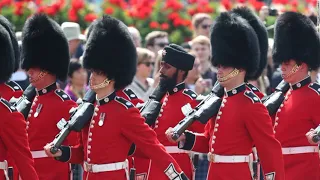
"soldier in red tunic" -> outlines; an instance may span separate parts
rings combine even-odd
[[[37,180],[38,178],[37,174],[34,168],[34,163],[30,151],[26,129],[25,130],[26,125],[25,121],[23,117],[9,102],[4,99],[0,96],[0,112],[1,116],[0,121],[1,125],[0,130],[0,180],[8,179],[7,169],[8,171],[7,156],[9,152],[21,174],[21,178],[24,180]],[[11,40],[10,35],[6,29],[0,24],[0,56],[0,83],[7,82],[14,70],[14,52]],[[0,86],[0,92],[2,89]]]
[[[165,47],[162,54],[162,60],[160,70],[160,86],[166,86],[169,90],[161,101],[162,105],[159,115],[153,126],[159,141],[165,146],[167,153],[170,153],[175,159],[190,180],[193,176],[193,166],[188,151],[183,151],[176,147],[175,143],[169,142],[165,136],[165,132],[169,127],[173,126],[183,119],[188,111],[187,107],[185,111],[182,107],[187,104],[189,104],[191,109],[199,103],[196,100],[197,95],[192,90],[186,89],[184,81],[187,74],[193,67],[194,57],[186,52],[182,47],[174,44]],[[138,152],[134,156],[134,162],[137,173],[137,179],[147,179],[151,180],[164,179],[164,175],[161,170],[157,168],[157,164],[147,159],[140,156]],[[195,132],[203,132],[205,126],[196,121],[189,129]]]
[[[12,25],[4,16],[0,15],[0,25],[1,25],[6,29],[9,34],[10,40],[11,38],[11,43],[14,51],[14,55],[12,60],[6,60],[14,62],[14,68],[13,72],[17,71],[19,67],[20,63],[20,52],[17,39],[13,30]],[[12,97],[17,98],[18,98],[22,95],[23,91],[21,87],[16,82],[12,81],[8,81],[6,82],[0,83],[0,96],[8,101],[10,101]]]
[[[254,30],[257,35],[259,43],[260,56],[259,67],[258,67],[255,75],[246,78],[246,81],[257,81],[257,80],[265,69],[267,64],[268,56],[269,45],[268,44],[268,34],[267,30],[265,26],[258,16],[257,16],[247,7],[239,7],[234,9],[233,8],[232,12],[237,14],[243,18],[248,21],[248,22]],[[256,87],[252,84],[250,83],[246,83],[247,89],[253,91],[261,100],[264,96],[264,94]]]
[[[121,89],[116,90],[116,95],[130,101],[131,102],[136,106],[140,104],[143,104],[143,100],[139,99],[137,96],[130,88],[126,87]],[[89,26],[87,36],[87,40],[90,35],[92,30],[93,25],[94,27],[95,22],[94,22]],[[133,78],[133,75],[128,73],[127,77],[123,78],[126,79],[127,79],[131,82]]]
[[[285,82],[290,83],[291,87],[287,93],[284,101],[276,113],[274,129],[276,138],[280,141],[284,158],[286,178],[288,180],[294,180],[309,179],[316,180],[320,179],[319,158],[319,149],[317,145],[311,145],[304,135],[312,128],[316,128],[320,123],[320,115],[319,111],[320,99],[320,85],[316,83],[312,83],[307,71],[319,69],[320,63],[320,39],[315,27],[311,20],[307,17],[301,14],[293,12],[288,12],[281,15],[277,20],[275,28],[275,41],[273,51],[273,60],[281,65],[282,76]]]
[[[96,92],[97,97],[95,113],[91,121],[82,131],[80,145],[74,147],[64,146],[54,155],[50,153],[51,143],[44,147],[48,155],[54,156],[59,160],[64,162],[79,163],[83,163],[85,172],[84,179],[95,180],[106,179],[123,180],[128,179],[128,165],[126,160],[130,146],[133,143],[142,150],[145,156],[150,158],[157,163],[163,174],[166,174],[167,179],[177,180],[188,179],[173,158],[165,152],[165,149],[157,139],[156,135],[144,121],[140,114],[138,109],[130,102],[116,95],[115,91],[123,88],[130,84],[135,73],[136,69],[136,50],[126,26],[120,21],[109,16],[104,16],[93,24],[92,31],[88,39],[84,55],[84,67],[92,71],[90,79],[90,88]]]
[[[6,59],[9,61],[14,62],[14,66],[13,72],[17,71],[19,67],[20,63],[20,50],[19,48],[17,39],[14,32],[12,24],[7,20],[4,16],[0,15],[0,23],[7,31],[11,40],[11,44],[13,48],[14,52],[14,54],[13,59],[9,60],[10,59]],[[5,81],[7,82],[0,83],[0,97],[8,101],[18,98],[22,95],[23,91],[19,84],[13,81]],[[13,168],[13,174],[14,172],[13,179],[18,180],[19,177],[17,167],[14,166],[13,160],[10,155],[9,153],[7,158],[8,162],[8,166]]]
[[[26,70],[31,83],[37,89],[37,95],[33,101],[32,106],[27,119],[27,129],[30,146],[35,163],[36,170],[40,179],[51,180],[56,180],[58,179],[65,180],[69,179],[70,173],[70,169],[69,164],[60,162],[48,157],[45,153],[43,149],[47,142],[52,140],[60,131],[57,124],[63,117],[67,121],[70,116],[69,111],[72,107],[76,107],[76,103],[72,101],[70,97],[62,90],[57,87],[56,83],[57,79],[62,81],[66,80],[69,62],[68,43],[59,25],[54,21],[45,15],[41,14],[31,16],[26,22],[22,34],[22,68]],[[76,139],[69,138],[64,144],[76,144]]]
[[[178,139],[179,143],[179,148],[198,152],[207,153],[210,164],[207,180],[231,180],[229,179],[245,180],[252,179],[248,164],[253,145],[255,145],[257,149],[265,175],[265,179],[272,180],[285,180],[283,162],[280,143],[275,138],[272,127],[272,122],[265,107],[253,92],[247,90],[244,81],[245,77],[252,76],[258,67],[259,53],[258,39],[254,31],[247,21],[235,14],[225,13],[221,13],[212,27],[211,41],[212,47],[213,63],[218,69],[217,77],[221,85],[225,87],[225,93],[217,116],[209,121],[206,126],[204,133],[200,134],[187,131]],[[172,129],[169,128],[166,133],[169,140],[172,140]]]

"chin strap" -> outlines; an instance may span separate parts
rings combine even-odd
[[[291,76],[297,72],[299,71],[301,66],[296,64],[294,66],[288,74],[284,76],[282,74],[282,78],[287,78]]]
[[[109,80],[108,78],[106,79],[101,83],[97,85],[93,85],[91,81],[90,82],[90,88],[93,90],[100,89],[105,87],[109,85],[111,81],[112,80]]]
[[[30,83],[34,83],[40,80],[48,74],[48,72],[43,70],[41,70],[41,71],[37,77],[37,78],[30,81]]]
[[[238,75],[240,71],[241,70],[236,69],[238,68],[233,68],[235,69],[227,75],[223,77],[219,78],[218,76],[218,81],[220,82],[224,82]]]

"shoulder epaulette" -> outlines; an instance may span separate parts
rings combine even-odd
[[[125,88],[127,89],[123,89],[123,93],[130,99],[134,99],[138,98],[136,94],[129,88]]]
[[[246,83],[246,85],[251,91],[256,92],[260,92],[260,90],[255,86],[249,83]]]
[[[64,91],[60,89],[56,89],[55,92],[55,93],[62,101],[71,100],[70,96],[64,92]]]
[[[253,103],[259,103],[260,102],[261,104],[261,101],[257,95],[251,91],[246,91],[245,90],[244,95],[249,98],[252,102]]]
[[[128,109],[134,107],[134,105],[129,101],[121,97],[116,96],[115,99],[115,101],[119,103],[124,106],[124,107]]]
[[[192,99],[196,99],[197,98],[197,94],[193,91],[189,89],[184,89],[182,93],[186,95]]]
[[[15,107],[10,104],[9,102],[2,98],[0,100],[1,104],[3,104],[11,113],[17,111]]]
[[[19,84],[14,81],[7,81],[9,82],[4,83],[14,91],[23,91],[23,90],[20,86]]]
[[[308,87],[314,91],[319,95],[320,95],[320,85],[317,83],[311,83]]]

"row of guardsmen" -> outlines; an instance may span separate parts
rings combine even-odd
[[[252,160],[261,162],[262,176],[265,180],[320,180],[319,147],[314,139],[317,135],[316,127],[320,124],[320,114],[317,110],[320,104],[320,84],[312,83],[308,74],[310,70],[317,70],[320,65],[320,40],[314,24],[304,15],[293,12],[286,12],[278,18],[275,27],[275,41],[273,51],[273,60],[281,64],[282,76],[289,88],[284,94],[284,99],[272,115],[260,99],[265,98],[259,90],[247,82],[259,77],[267,64],[268,35],[265,27],[256,15],[247,8],[243,7],[219,14],[211,29],[212,63],[218,70],[217,77],[219,86],[223,89],[217,114],[207,119],[207,123],[196,121],[188,125],[187,130],[174,139],[175,126],[193,109],[200,103],[195,92],[185,88],[184,80],[193,66],[195,58],[178,45],[172,44],[165,47],[163,51],[160,71],[161,79],[152,97],[159,101],[160,108],[150,113],[156,118],[149,122],[141,113],[149,101],[139,110],[138,105],[143,103],[127,86],[131,83],[136,70],[136,50],[126,25],[114,18],[106,15],[90,24],[82,65],[91,72],[90,81],[90,88],[94,95],[92,116],[79,132],[71,132],[54,152],[55,143],[51,142],[61,130],[61,120],[72,120],[72,111],[78,107],[65,92],[57,87],[56,82],[66,80],[69,63],[68,43],[59,25],[45,14],[35,14],[28,19],[23,27],[21,53],[12,26],[8,20],[0,15],[0,123],[0,179],[47,180],[70,180],[70,164],[82,164],[84,169],[83,179],[98,180],[108,179],[113,180],[181,180],[194,179],[194,167],[189,154],[193,152],[206,153],[210,162],[207,180],[236,180],[261,179],[251,169]],[[27,113],[23,113],[11,99],[22,97],[22,89],[14,82],[8,80],[14,71],[20,66],[26,70],[35,93]],[[8,167],[13,167],[13,174],[8,173]]]

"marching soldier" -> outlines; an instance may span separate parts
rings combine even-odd
[[[291,87],[287,93],[284,101],[276,113],[274,129],[276,138],[280,141],[284,158],[286,178],[288,180],[292,180],[309,179],[316,180],[320,179],[319,158],[319,149],[317,145],[310,145],[304,134],[312,128],[316,128],[320,123],[320,115],[319,111],[320,99],[320,85],[316,83],[311,83],[311,79],[307,72],[310,70],[317,70],[320,65],[320,38],[312,21],[307,17],[301,14],[293,12],[286,12],[277,19],[275,29],[275,41],[273,51],[273,60],[281,65],[282,76],[285,82],[290,83]]]
[[[244,82],[245,76],[252,76],[257,68],[259,61],[259,50],[258,39],[254,31],[247,21],[235,14],[229,13],[221,13],[212,28],[211,41],[212,46],[213,64],[218,68],[218,72],[217,76],[220,83],[226,89],[218,115],[207,123],[204,133],[200,134],[187,131],[178,139],[179,143],[179,148],[204,153],[208,153],[208,158],[210,165],[207,180],[235,179],[242,180],[252,179],[248,164],[253,145],[256,146],[265,174],[265,179],[270,180],[284,180],[283,158],[281,152],[281,148],[280,144],[275,138],[272,127],[272,122],[265,107],[253,92],[247,90]],[[169,140],[173,142],[172,135],[173,129],[169,128],[166,133]]]
[[[19,48],[17,39],[13,30],[12,25],[4,16],[0,15],[0,25],[2,25],[7,31],[11,40],[11,44],[14,51],[14,55],[12,60],[6,59],[9,61],[14,62],[14,66],[13,72],[17,71],[19,67],[20,63],[20,50]],[[8,101],[9,101],[13,98],[18,98],[22,95],[23,91],[22,89],[16,82],[12,81],[5,81],[7,82],[0,83],[0,97]],[[14,164],[12,157],[11,157],[9,153],[7,158],[8,162],[8,166],[13,168],[13,179],[18,180],[19,176],[19,174],[17,168]]]
[[[27,135],[26,128],[25,130],[26,125],[25,121],[23,117],[9,102],[4,99],[0,96],[0,112],[1,116],[0,121],[1,125],[0,132],[0,180],[9,179],[8,174],[8,165],[6,160],[9,152],[16,164],[16,167],[19,169],[21,178],[24,180],[37,180],[38,177],[34,168],[34,163],[30,151]],[[14,51],[11,43],[10,35],[6,29],[0,24],[0,56],[1,54],[0,63],[0,83],[8,82],[9,79],[14,70]],[[2,89],[0,86],[0,92]]]
[[[247,7],[240,7],[233,9],[232,12],[237,14],[246,20],[247,20],[256,33],[258,38],[259,43],[260,55],[259,68],[258,66],[256,74],[251,77],[246,77],[245,81],[257,81],[257,80],[265,69],[267,64],[268,52],[269,47],[268,44],[268,34],[267,30],[265,26],[258,16],[257,16]],[[264,94],[256,87],[253,84],[246,82],[247,89],[253,91],[261,100],[264,96]]]
[[[60,180],[69,179],[70,169],[69,164],[60,162],[48,157],[44,152],[43,148],[54,136],[60,132],[56,124],[63,118],[67,121],[70,116],[69,111],[72,107],[76,107],[76,103],[72,101],[70,97],[62,90],[57,88],[56,81],[59,80],[63,81],[66,80],[69,63],[68,43],[59,25],[54,21],[45,15],[41,14],[35,14],[26,21],[22,34],[22,68],[26,70],[31,84],[37,89],[37,95],[33,101],[32,106],[27,119],[27,130],[32,156],[34,158],[36,170],[40,179],[53,180],[62,179]],[[75,140],[69,139],[64,144],[76,144]]]
[[[14,64],[14,68],[13,72],[15,72],[19,69],[20,63],[20,51],[17,39],[13,29],[12,25],[4,16],[0,15],[0,24],[6,29],[9,34],[9,35],[14,52],[13,60]],[[0,83],[0,93],[2,98],[8,101],[14,100],[18,98],[22,95],[23,91],[19,84],[14,81],[8,81],[6,82]],[[8,160],[8,166],[13,168],[13,179],[17,180],[19,179],[19,175],[17,167],[14,164],[12,157],[10,155],[10,151],[7,158]]]
[[[13,72],[17,71],[19,67],[20,63],[20,51],[17,39],[16,38],[15,34],[12,28],[12,25],[4,16],[0,15],[0,25],[1,25],[6,29],[9,34],[10,40],[11,38],[11,43],[14,51],[14,55],[12,60],[7,60],[14,62],[14,68]],[[9,81],[1,83],[0,84],[0,93],[1,97],[9,101],[14,97],[14,98],[18,98],[22,95],[23,91],[19,84],[13,81]]]
[[[165,146],[166,150],[177,162],[190,180],[193,176],[193,169],[192,162],[187,151],[183,151],[176,147],[174,143],[168,141],[165,135],[165,131],[170,127],[175,125],[186,116],[181,107],[189,103],[191,108],[195,107],[198,103],[196,100],[197,95],[192,90],[186,89],[184,81],[188,73],[193,67],[194,61],[194,57],[186,52],[182,47],[171,43],[168,47],[167,45],[162,52],[162,60],[160,70],[160,86],[167,86],[168,91],[161,101],[162,105],[159,115],[153,127],[159,141]],[[139,154],[136,154],[134,158],[135,167],[137,170],[137,178],[148,177],[149,180],[164,179],[163,174],[155,162],[149,161],[144,158],[141,158]],[[197,132],[203,132],[204,127],[201,123],[197,122],[191,126],[190,130]]]
[[[125,99],[133,103],[135,106],[140,103],[141,104],[143,104],[143,100],[139,99],[138,97],[130,88],[126,87],[124,88],[123,88],[116,90],[116,95]],[[131,84],[135,71],[137,70],[131,69],[130,73],[128,70],[127,74],[128,74],[126,78],[124,79],[128,79],[128,80]],[[88,40],[91,33],[92,29],[92,28],[96,22],[92,22],[88,28],[87,38]]]
[[[237,14],[243,18],[248,21],[248,22],[254,30],[257,35],[259,43],[260,56],[259,67],[255,75],[251,77],[250,76],[245,79],[249,80],[253,80],[256,81],[261,75],[265,68],[267,64],[268,52],[269,47],[268,44],[268,34],[267,30],[265,26],[258,16],[247,7],[240,7],[232,10],[232,13],[236,13]],[[260,167],[256,150],[255,146],[253,149],[253,164],[251,165],[252,169],[253,178],[261,180],[260,179]],[[264,95],[258,88],[253,85],[249,83],[246,83],[247,89],[252,91],[253,92],[261,99],[265,96]]]
[[[144,155],[152,159],[156,162],[158,166],[167,177],[166,178],[171,180],[188,179],[173,158],[165,152],[163,145],[157,140],[156,135],[148,126],[144,121],[139,112],[132,103],[120,97],[116,96],[115,90],[124,88],[131,83],[136,67],[136,50],[126,26],[120,21],[109,16],[104,16],[93,24],[92,31],[87,42],[84,57],[84,67],[92,71],[90,78],[90,88],[96,92],[97,96],[95,113],[91,121],[82,131],[80,145],[74,147],[70,146],[63,146],[55,155],[49,151],[53,144],[48,144],[44,149],[49,156],[53,156],[57,159],[64,162],[79,163],[83,163],[85,172],[84,179],[112,179],[123,180],[128,179],[128,165],[126,160],[130,146],[133,142],[143,151]]]

